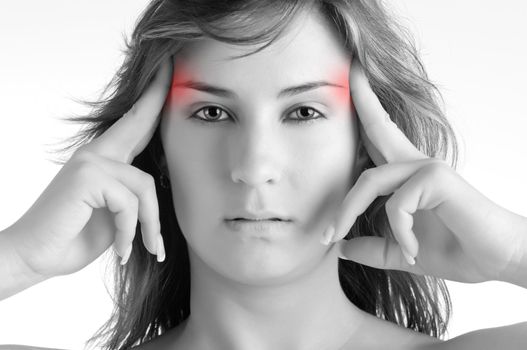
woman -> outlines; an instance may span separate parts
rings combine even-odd
[[[91,124],[78,139],[80,147],[26,214],[0,235],[5,264],[1,294],[4,298],[49,277],[79,271],[113,244],[122,259],[118,277],[115,314],[100,334],[109,336],[105,348],[186,349],[243,349],[448,348],[483,347],[488,336],[512,348],[524,341],[525,324],[441,342],[449,317],[449,298],[442,278],[467,282],[501,280],[526,286],[525,276],[520,274],[526,263],[525,219],[494,204],[458,176],[445,160],[450,149],[455,167],[457,147],[451,128],[437,105],[435,88],[428,80],[414,49],[378,3],[369,1],[238,2],[153,1],[135,30],[125,64],[116,76],[114,95],[97,105],[92,115],[77,120]]]

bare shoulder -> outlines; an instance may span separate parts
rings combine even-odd
[[[133,350],[156,350],[169,349],[173,350],[184,349],[189,349],[182,344],[180,340],[182,332],[185,328],[186,322],[184,322],[167,331],[161,335],[143,344],[133,347]]]
[[[478,330],[461,335],[446,341],[409,329],[400,326],[392,322],[387,321],[368,314],[366,320],[359,331],[360,337],[352,339],[341,349],[372,349],[387,348],[391,350],[457,350],[461,349],[472,350],[493,350],[497,349],[506,350],[527,349],[527,322],[499,327]],[[182,327],[176,327],[162,336],[135,348],[139,350],[155,350],[173,348],[169,347],[180,342],[174,342],[180,333]],[[41,350],[40,348],[28,348],[27,350]],[[184,347],[177,346],[175,349]],[[26,350],[26,348],[19,349]]]
[[[341,348],[342,350],[361,349],[377,349],[404,350],[443,350],[443,348],[438,346],[444,343],[444,341],[431,336],[402,327],[392,322],[387,321],[366,313],[365,321],[357,332],[358,336],[353,338]],[[190,345],[187,339],[182,339],[181,335],[184,328],[184,324],[181,324],[158,337],[148,342],[133,348],[133,350],[156,350],[169,349],[173,350],[182,349],[190,349],[195,347]]]
[[[360,337],[356,338],[348,343],[344,349],[348,350],[360,348],[361,349],[371,349],[410,350],[441,350],[445,341],[431,336],[427,334],[422,333],[403,327],[392,322],[381,319],[371,314],[366,314],[365,321],[359,330]]]
[[[0,345],[0,350],[64,350],[66,349],[62,349],[39,347],[23,345],[15,345],[11,344],[13,345]]]
[[[378,319],[381,322],[377,328],[377,332],[370,333],[374,336],[378,333],[378,338],[373,340],[371,344],[376,342],[376,346],[383,345],[393,350],[398,349],[427,350],[457,350],[461,349],[472,350],[523,350],[527,349],[527,322],[498,327],[476,330],[445,341],[417,332],[399,326],[393,323]],[[390,339],[391,336],[393,341],[386,341],[385,344],[379,344],[379,339]],[[385,338],[381,337],[381,332],[385,332]]]
[[[444,343],[440,350],[467,349],[489,350],[492,349],[508,350],[525,349],[527,348],[527,322],[498,327],[482,329],[463,334],[449,340]]]

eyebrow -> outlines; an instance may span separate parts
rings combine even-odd
[[[182,82],[173,84],[173,87],[180,87],[192,89],[227,98],[238,98],[238,95],[234,92],[225,88],[198,81],[189,80]],[[281,98],[288,97],[299,94],[322,87],[333,87],[346,89],[346,87],[341,85],[325,81],[313,81],[290,87],[284,89],[278,93],[277,98]]]

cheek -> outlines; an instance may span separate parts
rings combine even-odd
[[[170,176],[174,206],[182,231],[187,233],[189,228],[211,217],[208,213],[215,213],[213,205],[216,204],[217,189],[222,187],[219,182],[218,165],[222,160],[216,157],[210,144],[210,140],[195,137],[191,138],[188,133],[180,132],[174,130],[166,143],[165,153]]]
[[[327,134],[319,134],[302,143],[291,144],[295,152],[291,160],[290,166],[294,173],[292,177],[295,194],[298,199],[297,203],[309,203],[310,208],[305,208],[318,220],[323,220],[328,210],[332,210],[333,204],[340,202],[351,187],[353,166],[355,159],[355,141],[351,136],[350,131],[342,128],[327,130]]]
[[[302,170],[302,180],[305,184],[309,184],[314,187],[318,187],[321,193],[327,193],[337,191],[346,191],[349,187],[351,182],[353,165],[355,158],[353,145],[349,138],[342,138],[334,137],[331,142],[324,145],[319,149],[308,152],[304,152],[299,159],[298,168]]]

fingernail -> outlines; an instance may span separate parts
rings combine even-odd
[[[410,265],[415,265],[415,260],[411,255],[407,253],[405,249],[401,248],[401,250],[405,258]]]
[[[328,245],[333,237],[333,236],[335,232],[335,229],[332,224],[331,226],[328,227],[324,233],[323,236],[320,241],[321,244]]]
[[[122,265],[126,264],[131,254],[132,248],[132,244],[130,244],[127,249],[121,260],[120,264]]]
[[[164,261],[166,256],[164,247],[163,238],[161,234],[158,235],[157,254],[157,261],[160,262]]]

